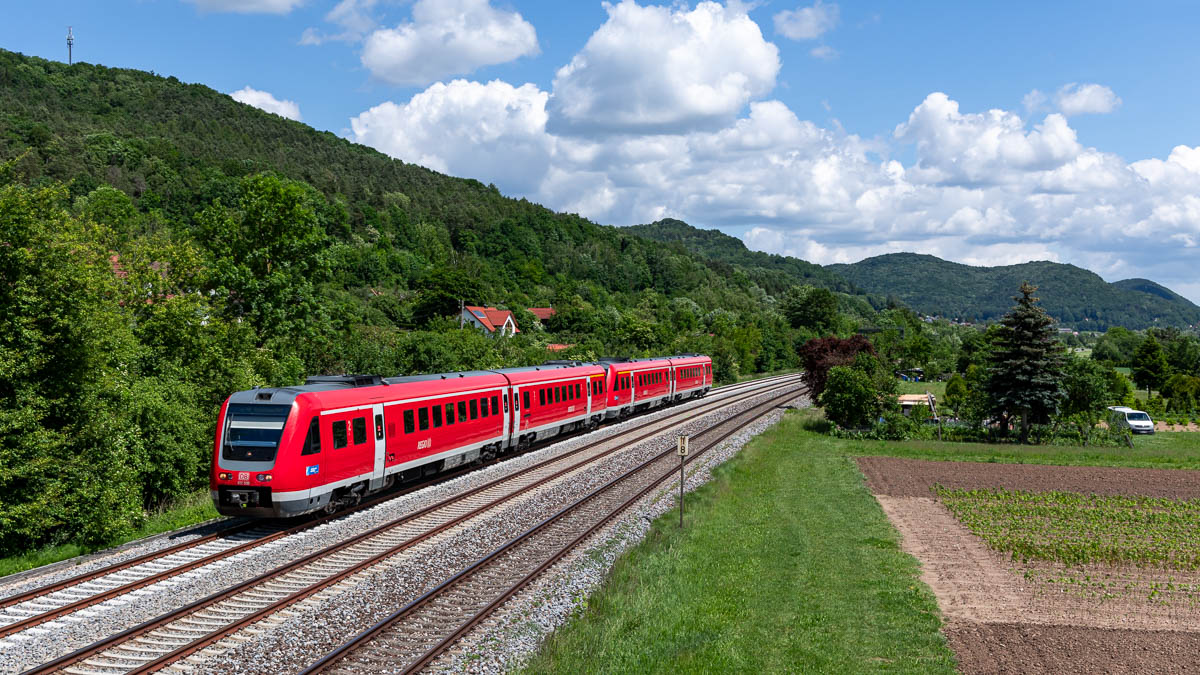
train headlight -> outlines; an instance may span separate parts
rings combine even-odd
[[[269,482],[273,479],[271,474],[257,474],[256,479],[260,482]]]
[[[218,472],[218,480],[232,480],[233,474],[229,472]]]

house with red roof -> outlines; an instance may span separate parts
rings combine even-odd
[[[556,314],[556,310],[552,307],[531,307],[526,310],[536,317],[539,322],[545,323],[548,319]]]
[[[507,310],[500,310],[494,307],[464,306],[461,316],[464,323],[468,323],[482,329],[490,335],[512,336],[520,331],[511,312]]]

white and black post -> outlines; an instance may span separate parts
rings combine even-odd
[[[689,437],[686,435],[680,435],[677,439],[677,452],[680,458],[680,498],[679,502],[680,518],[680,528],[683,528],[684,492],[684,463],[689,450],[688,445]]]

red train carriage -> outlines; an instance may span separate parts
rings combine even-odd
[[[609,418],[624,416],[692,396],[701,396],[711,388],[711,359],[698,355],[688,355],[675,357],[638,359],[607,359],[602,361],[608,368],[607,382],[610,387],[606,414]],[[686,388],[681,390],[678,381],[678,372],[681,365],[688,368],[691,375]]]
[[[695,396],[702,396],[712,389],[712,366],[710,357],[697,354],[669,357],[674,371],[674,399],[679,400]]]
[[[291,516],[353,502],[365,494],[386,487],[398,477],[405,480],[450,468],[574,429],[598,425],[606,409],[603,365],[574,362],[555,362],[536,367],[385,378],[374,376],[313,377],[302,386],[235,392],[220,410],[210,486],[219,511],[228,515]]]

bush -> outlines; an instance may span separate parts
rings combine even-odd
[[[824,408],[827,418],[842,428],[856,428],[868,426],[882,410],[877,392],[869,376],[858,369],[846,366],[835,366],[829,370],[824,389],[818,400]]]

